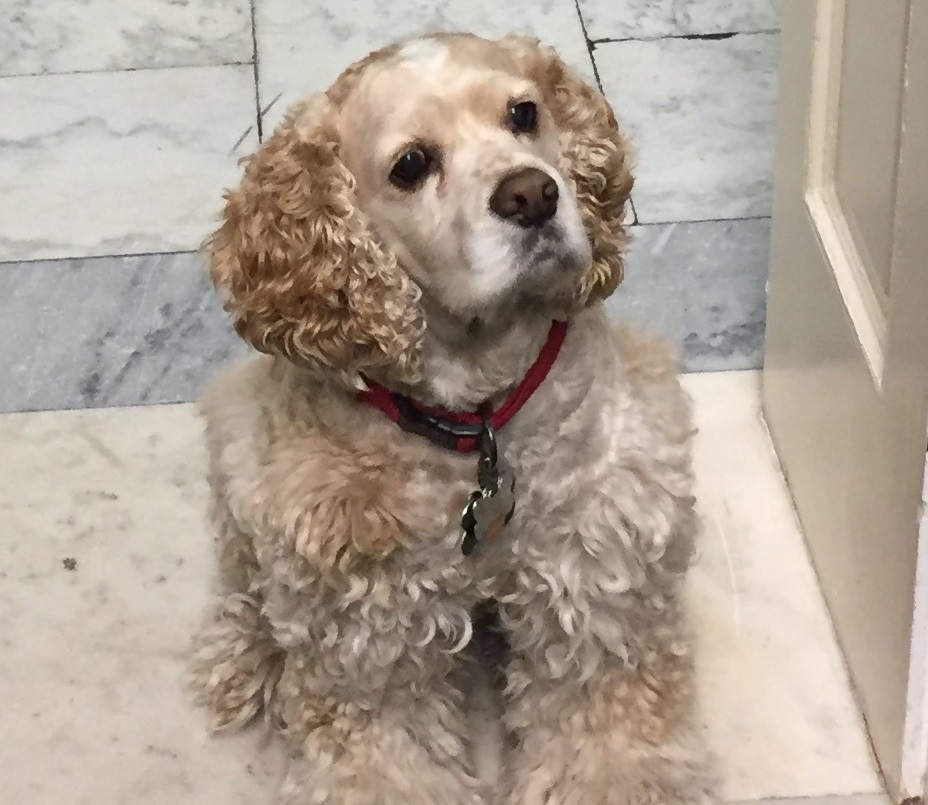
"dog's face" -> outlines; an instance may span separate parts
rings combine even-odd
[[[506,318],[524,301],[560,315],[612,292],[622,277],[623,209],[632,185],[624,140],[602,94],[572,75],[552,51],[519,36],[493,42],[465,35],[437,35],[379,51],[346,70],[329,91],[297,104],[249,163],[240,186],[228,194],[222,225],[211,240],[211,273],[240,334],[260,349],[352,383],[365,372],[382,380],[409,383],[420,380],[422,342],[428,311],[437,307],[465,326],[475,318]]]
[[[367,68],[337,114],[342,159],[355,178],[358,203],[375,232],[424,292],[444,309],[463,318],[488,315],[516,296],[569,301],[581,273],[587,269],[593,256],[572,185],[561,172],[562,155],[558,127],[541,86],[522,73],[514,57],[502,46],[478,38],[446,38],[418,39]]]

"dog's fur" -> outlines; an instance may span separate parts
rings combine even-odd
[[[223,224],[211,240],[211,273],[240,334],[267,355],[222,377],[204,397],[222,598],[196,654],[195,684],[219,728],[243,727],[261,714],[288,739],[294,757],[282,800],[323,805],[458,805],[496,802],[514,805],[673,805],[710,801],[711,786],[694,721],[691,653],[681,610],[681,590],[696,530],[689,451],[690,422],[670,351],[661,343],[610,327],[601,302],[622,279],[623,210],[632,185],[627,147],[603,96],[572,75],[551,50],[518,36],[492,42],[464,35],[440,35],[385,49],[349,68],[326,93],[298,104],[247,165],[242,185],[228,194]],[[519,478],[517,511],[504,536],[467,557],[461,554],[460,513],[475,484],[476,461],[408,434],[354,397],[368,377],[429,403],[462,410],[503,397],[537,356],[553,317],[571,321],[562,353],[540,388],[499,436],[504,457]],[[499,788],[483,791],[474,774],[459,672],[473,635],[475,607],[492,600],[509,643],[503,722],[512,739]],[[532,234],[491,214],[487,201],[504,174],[524,166],[540,167],[556,179],[561,197],[556,217]],[[397,154],[420,142],[437,152],[438,168],[417,190],[400,190],[387,180]],[[527,98],[539,106],[538,132],[515,134],[505,125],[508,105]]]

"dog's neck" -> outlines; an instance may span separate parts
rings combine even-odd
[[[548,335],[552,320],[552,312],[541,306],[520,305],[518,310],[507,311],[487,319],[476,317],[464,321],[434,305],[426,304],[427,324],[423,345],[423,369],[421,382],[401,391],[425,404],[451,410],[472,411],[485,402],[498,403],[523,377],[538,355]]]

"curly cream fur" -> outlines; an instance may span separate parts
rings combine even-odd
[[[552,52],[520,38],[493,44],[466,37],[440,37],[472,60],[492,60],[508,71],[513,63],[543,92],[592,248],[592,263],[573,278],[576,300],[564,349],[545,381],[500,436],[503,457],[519,477],[518,508],[505,536],[465,558],[460,551],[460,513],[475,483],[475,460],[402,432],[379,412],[358,403],[352,388],[368,372],[426,400],[461,408],[504,394],[533,359],[561,299],[532,296],[493,320],[461,322],[433,289],[426,296],[378,234],[386,231],[362,172],[349,170],[336,123],[338,106],[349,103],[368,71],[402,57],[402,49],[390,48],[349,69],[326,97],[296,110],[249,164],[242,185],[230,194],[224,224],[212,241],[212,272],[242,335],[268,354],[217,379],[203,400],[222,594],[198,645],[194,677],[197,693],[219,728],[239,728],[262,716],[291,746],[292,765],[281,793],[282,802],[321,805],[543,805],[681,805],[711,800],[711,782],[694,720],[691,652],[680,598],[696,532],[689,449],[691,424],[670,351],[658,342],[611,326],[599,299],[621,279],[622,211],[630,187],[625,146],[607,103],[566,71]],[[512,740],[503,758],[502,788],[486,791],[476,777],[462,683],[477,616],[492,601],[509,644],[503,720]]]

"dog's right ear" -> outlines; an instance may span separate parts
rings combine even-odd
[[[294,106],[274,133],[247,162],[240,186],[227,193],[221,226],[209,240],[210,273],[239,334],[262,352],[279,355],[310,369],[339,377],[343,381],[356,386],[360,374],[372,374],[378,378],[413,383],[419,376],[424,322],[417,289],[389,251],[379,243],[355,202],[355,179],[339,158],[339,139],[331,101],[322,94]]]

